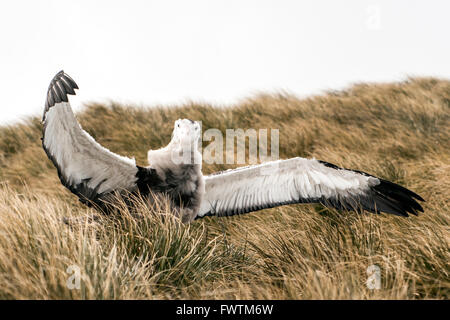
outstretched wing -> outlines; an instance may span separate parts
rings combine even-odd
[[[222,216],[230,216],[293,203],[320,203],[326,206],[339,209],[359,211],[363,209],[375,213],[384,212],[397,215],[406,216],[410,213],[415,214],[423,209],[415,199],[423,201],[421,197],[409,190],[391,182],[380,179],[363,172],[344,169],[331,164],[313,159],[293,158],[292,159],[276,161],[222,172],[205,177],[205,192],[197,218],[209,215]]]
[[[45,151],[56,167],[62,184],[75,194],[84,202],[96,202],[112,192],[125,190],[133,191],[137,188],[136,183],[138,170],[134,160],[113,153],[99,144],[85,131],[81,127],[77,121],[68,101],[68,94],[74,95],[78,86],[64,71],[60,71],[52,80],[48,89],[43,119],[43,134],[42,143]]]

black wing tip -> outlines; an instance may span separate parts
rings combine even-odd
[[[413,194],[412,196],[418,200],[422,202],[426,202],[421,196],[411,191]]]
[[[408,213],[418,216],[418,212],[424,212],[423,208],[417,201],[426,202],[422,197],[410,190],[395,183],[378,178],[381,183],[371,188],[375,195],[375,206],[378,202],[384,209],[372,208],[371,204],[366,210],[373,212],[380,211],[402,216],[409,217]],[[341,169],[347,170],[362,174],[362,175],[376,177],[364,172],[356,170],[341,168],[333,164],[321,160],[317,160],[324,166],[338,170]]]
[[[47,97],[44,111],[43,120],[45,119],[45,115],[48,110],[56,104],[63,102],[68,102],[68,95],[75,95],[75,89],[79,89],[79,88],[75,81],[68,75],[62,69],[54,76],[49,85],[47,93]]]
[[[400,215],[407,217],[410,216],[407,214],[412,214],[417,216],[420,212],[424,212],[423,208],[418,201],[425,201],[424,199],[415,193],[408,189],[392,182],[383,179],[379,179],[380,183],[372,188],[372,190],[375,194],[375,204],[379,203],[383,203],[383,205],[388,207],[388,210],[380,210],[389,213]]]

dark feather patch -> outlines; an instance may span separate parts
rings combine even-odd
[[[146,196],[151,192],[162,193],[169,197],[175,206],[187,208],[194,206],[196,199],[198,184],[198,179],[196,182],[196,189],[191,192],[180,192],[179,187],[180,183],[185,181],[195,174],[194,166],[190,165],[185,165],[180,175],[175,175],[170,169],[164,170],[165,179],[163,180],[160,178],[155,169],[137,166],[138,170],[136,175],[137,179],[137,184],[139,191],[142,195]]]
[[[423,208],[416,200],[423,201],[425,200],[420,196],[408,189],[392,182],[378,178],[380,182],[378,185],[371,187],[367,194],[365,199],[361,203],[362,207],[366,210],[371,212],[380,211],[397,215],[408,216],[409,213],[416,215],[420,212],[423,212]],[[376,177],[365,172],[350,169],[342,168],[327,162],[318,160],[320,163],[328,167],[338,170],[348,170],[367,176]]]
[[[64,88],[68,95],[69,94],[75,95],[75,91],[74,90],[75,88],[71,86],[67,80],[63,77],[61,77],[61,83],[64,87]]]
[[[74,80],[69,77],[66,73],[62,70],[56,74],[52,80],[49,86],[47,93],[47,97],[43,116],[43,120],[45,120],[45,115],[49,109],[57,103],[64,102],[68,102],[67,94],[75,95],[75,90],[73,89],[78,89],[78,87]]]

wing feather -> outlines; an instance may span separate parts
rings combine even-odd
[[[408,217],[408,213],[416,214],[424,210],[416,200],[424,201],[420,196],[405,188],[393,183],[370,175],[364,172],[340,168],[329,163],[313,159],[293,158],[287,160],[283,160],[230,170],[205,177],[205,193],[197,218],[212,215],[218,216],[240,214],[286,204],[299,203],[318,203],[339,209],[359,211],[365,210],[376,213],[384,212]]]
[[[78,196],[83,201],[88,200],[96,202],[112,192],[124,190],[132,191],[136,190],[136,175],[138,171],[134,160],[113,153],[99,144],[85,131],[81,127],[76,119],[68,100],[68,94],[74,94],[78,87],[74,80],[61,70],[51,81],[47,94],[46,104],[43,116],[43,135],[42,142],[44,150],[57,168],[59,177],[63,185]]]

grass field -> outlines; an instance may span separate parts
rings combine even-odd
[[[159,148],[169,142],[174,120],[184,118],[202,121],[203,129],[217,128],[224,132],[226,128],[278,128],[280,135],[280,157],[314,157],[343,167],[361,170],[406,186],[423,197],[425,213],[407,218],[394,216],[339,212],[312,205],[294,205],[226,218],[205,218],[184,226],[170,216],[170,208],[164,203],[151,210],[142,205],[143,220],[135,221],[124,208],[120,219],[101,218],[100,223],[84,223],[72,228],[61,222],[63,217],[85,217],[93,213],[59,183],[55,167],[47,158],[41,146],[41,117],[31,118],[22,123],[0,128],[0,299],[221,299],[450,299],[450,81],[430,78],[414,78],[400,83],[382,84],[357,84],[345,91],[331,92],[304,99],[288,95],[260,95],[228,108],[194,104],[168,108],[157,107],[145,109],[131,106],[89,104],[78,116],[81,125],[99,142],[114,152],[136,158],[138,164],[146,165],[146,150]],[[380,267],[381,289],[367,288],[368,268],[371,264]],[[73,270],[80,270],[80,289],[68,287]],[[204,174],[228,168],[224,165],[204,165]]]

